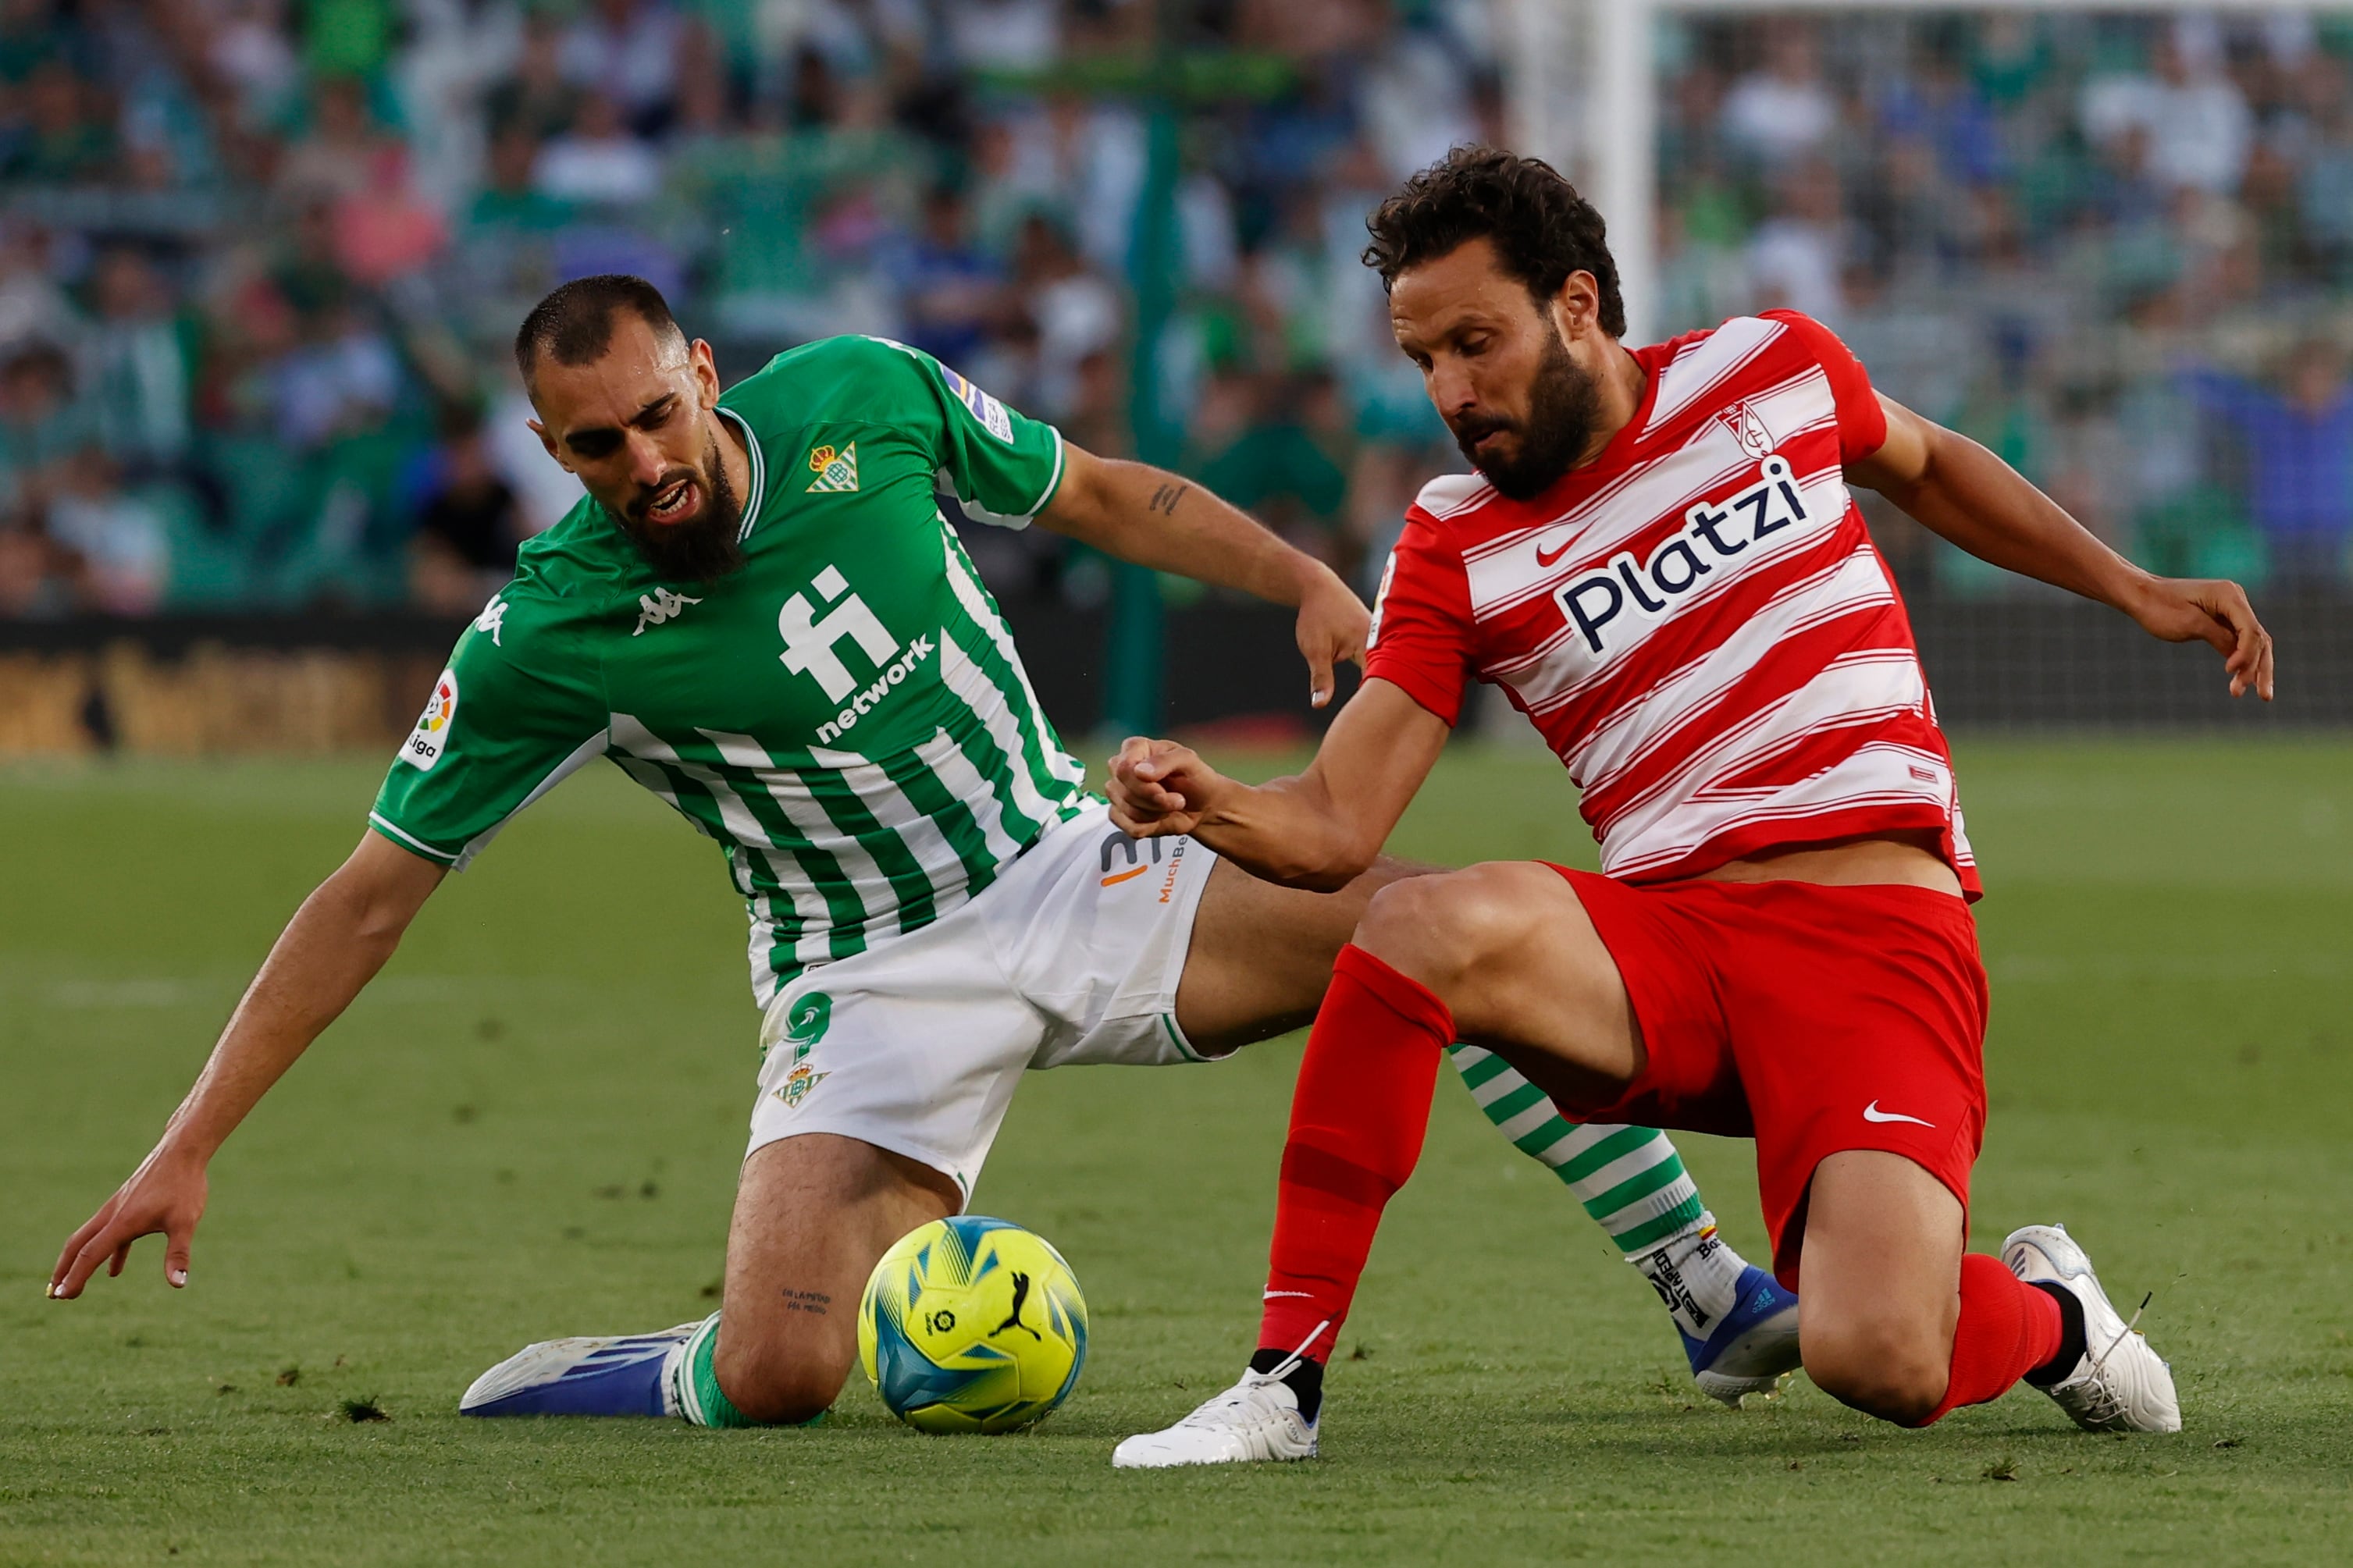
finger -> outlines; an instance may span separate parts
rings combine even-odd
[[[164,1270],[166,1281],[174,1289],[185,1289],[188,1282],[192,1244],[191,1230],[183,1228],[175,1231],[167,1229]]]
[[[125,1239],[115,1250],[109,1260],[108,1278],[116,1278],[120,1276],[127,1261],[132,1244],[131,1240]]]
[[[1335,656],[1317,649],[1309,652],[1307,657],[1311,673],[1311,706],[1319,709],[1326,705],[1333,696]]]
[[[53,1289],[53,1295],[60,1299],[74,1299],[79,1295],[84,1285],[100,1266],[116,1248],[119,1243],[109,1232],[101,1231],[77,1252],[58,1286]]]
[[[57,1288],[69,1274],[76,1258],[91,1237],[105,1226],[111,1206],[111,1203],[73,1232],[64,1245],[53,1270],[50,1282],[52,1295],[57,1294]]]
[[[2267,702],[2274,700],[2274,641],[2266,630],[2263,635],[2261,653],[2258,666],[2256,689],[2261,700]]]

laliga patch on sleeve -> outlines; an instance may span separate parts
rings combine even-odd
[[[999,441],[1010,445],[1014,439],[1008,411],[1000,401],[972,384],[953,368],[942,364],[941,371],[950,390],[976,418]]]
[[[414,730],[398,752],[401,760],[422,771],[430,771],[445,752],[459,703],[459,685],[453,669],[444,669]]]

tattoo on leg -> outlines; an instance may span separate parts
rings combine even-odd
[[[797,1290],[786,1289],[780,1291],[787,1312],[799,1312],[827,1316],[831,1298],[824,1292]]]
[[[1172,517],[1178,502],[1190,487],[1184,483],[1164,483],[1157,488],[1147,504],[1147,510],[1155,510]]]

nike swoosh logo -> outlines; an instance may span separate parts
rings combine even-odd
[[[1567,552],[1575,541],[1566,541],[1556,549],[1548,552],[1540,546],[1535,550],[1535,559],[1540,569],[1548,569],[1559,561]]]
[[[1934,1123],[1914,1116],[1880,1110],[1874,1099],[1862,1112],[1865,1121],[1875,1123],[1891,1123],[1899,1122],[1915,1124],[1934,1129]]]

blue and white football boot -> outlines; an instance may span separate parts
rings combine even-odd
[[[1767,1270],[1748,1265],[1740,1275],[1734,1309],[1719,1320],[1704,1340],[1681,1332],[1689,1363],[1697,1385],[1709,1396],[1736,1408],[1746,1394],[1772,1393],[1788,1374],[1800,1368],[1798,1296],[1783,1289]]]
[[[669,1393],[668,1365],[703,1321],[699,1319],[654,1334],[569,1338],[534,1343],[480,1374],[461,1397],[459,1414],[475,1416],[558,1415],[581,1416],[664,1416],[677,1414]]]

